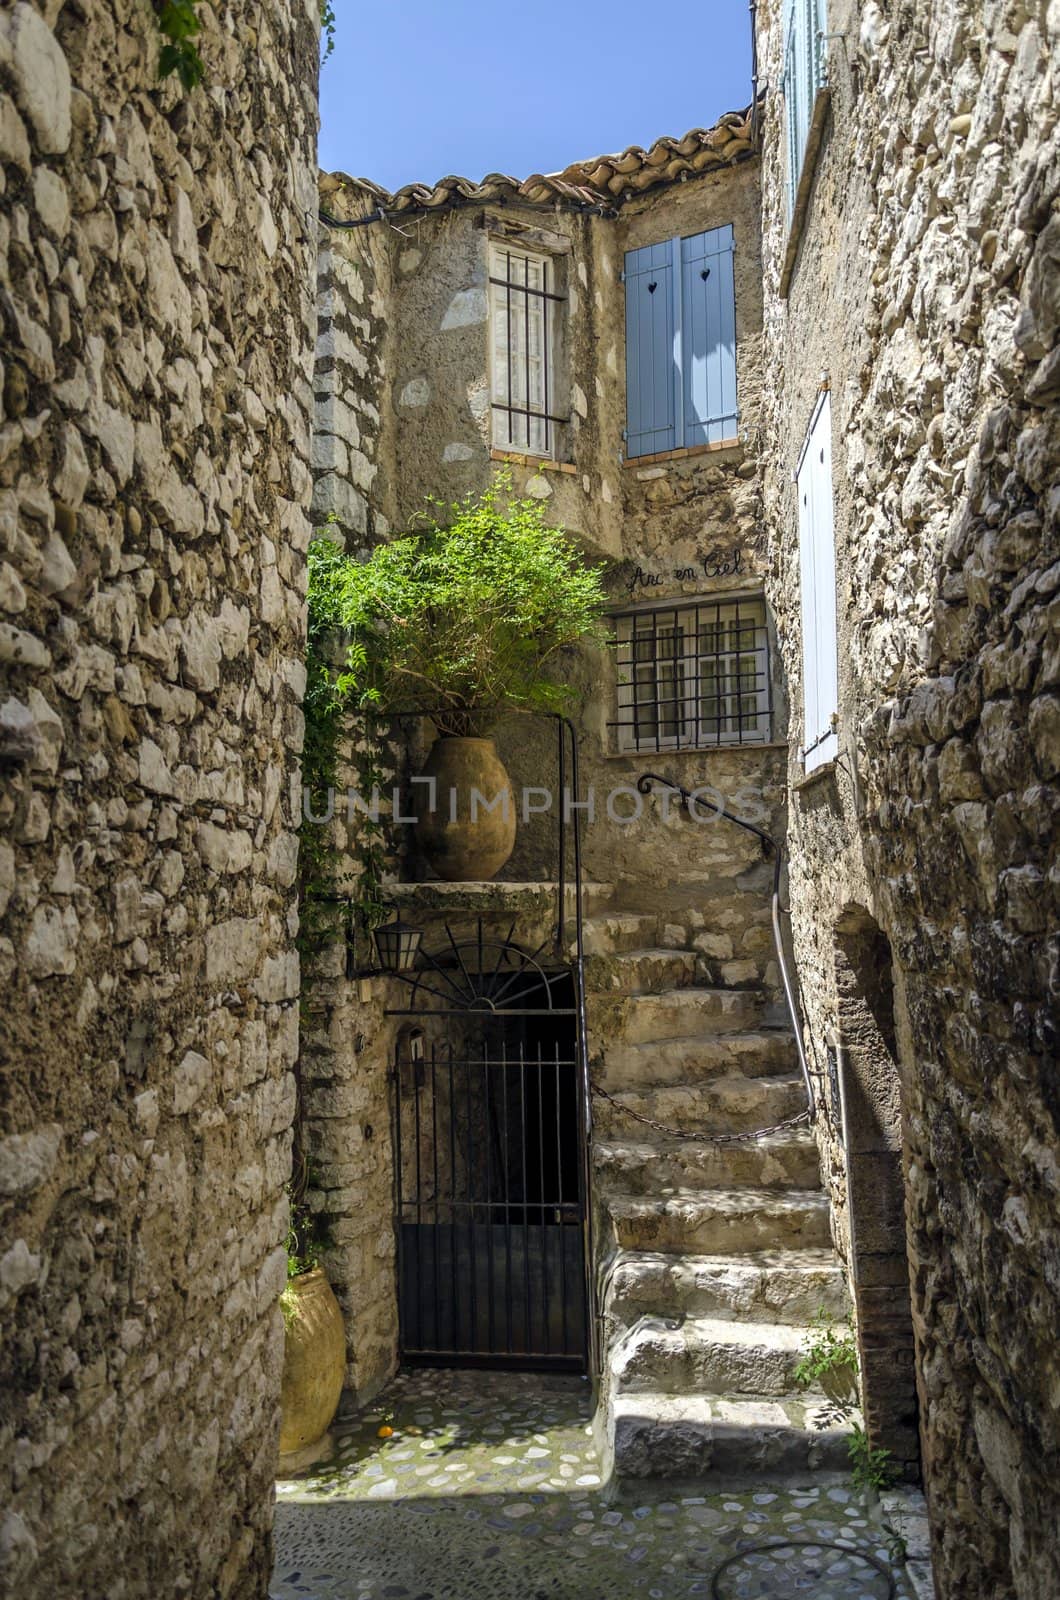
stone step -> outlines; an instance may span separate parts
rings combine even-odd
[[[830,1240],[828,1197],[820,1191],[738,1188],[703,1191],[679,1191],[667,1197],[615,1196],[605,1201],[605,1217],[613,1245],[626,1250],[689,1254],[733,1255],[771,1249],[828,1248]]]
[[[800,1392],[793,1373],[812,1336],[808,1328],[801,1325],[736,1321],[704,1317],[666,1318],[644,1316],[624,1332],[612,1348],[609,1363],[613,1393],[652,1393],[781,1396]]]
[[[659,993],[623,996],[590,994],[587,998],[591,1049],[598,1049],[598,1041],[621,1039],[630,1044],[694,1036],[709,1031],[726,1031],[755,1024],[768,1000],[760,991],[701,988],[679,988]]]
[[[677,1189],[744,1187],[814,1189],[819,1183],[819,1153],[811,1130],[802,1126],[753,1140],[721,1145],[652,1137],[649,1129],[643,1129],[644,1138],[635,1132],[625,1139],[616,1134],[594,1143],[594,1160],[598,1192],[663,1196]],[[622,1118],[629,1129],[636,1126]]]
[[[614,1396],[607,1422],[604,1469],[623,1478],[671,1477],[679,1480],[706,1477],[756,1479],[798,1477],[808,1471],[850,1472],[848,1444],[855,1418],[818,1427],[827,1418],[819,1402],[726,1396],[681,1396],[643,1393]]]
[[[697,957],[694,952],[662,948],[642,948],[607,956],[593,956],[586,961],[585,978],[587,995],[625,994],[637,997],[687,987],[695,982]]]
[[[658,935],[658,917],[651,914],[607,912],[584,919],[583,927],[583,946],[586,957],[607,956],[655,946]],[[572,960],[576,954],[576,946],[572,939],[568,952]]]
[[[582,880],[582,909],[584,922],[606,914],[610,914],[616,886],[609,883]],[[568,915],[573,929],[574,905],[574,886],[568,882],[565,891]]]
[[[843,1268],[831,1249],[782,1250],[763,1250],[746,1256],[706,1255],[675,1256],[659,1252],[619,1251],[603,1272],[602,1300],[604,1315],[612,1329],[627,1328],[641,1317],[706,1317],[721,1321],[736,1319],[806,1326],[822,1309],[838,1321],[846,1315],[849,1303]]]
[[[625,1090],[613,1094],[614,1104],[599,1095],[595,1097],[594,1114],[598,1138],[627,1135],[651,1138],[658,1132],[624,1114],[622,1108],[659,1121],[674,1132],[663,1132],[662,1137],[679,1138],[681,1133],[697,1131],[719,1134],[765,1128],[802,1112],[807,1101],[801,1074],[755,1078],[732,1073],[697,1084],[665,1085],[642,1091]]]
[[[798,1061],[792,1033],[784,1029],[746,1029],[738,1032],[705,1034],[633,1044],[621,1040],[605,1045],[600,1053],[602,1065],[601,1080],[609,1089],[638,1088],[645,1086],[695,1082],[737,1070],[752,1077],[789,1072]]]

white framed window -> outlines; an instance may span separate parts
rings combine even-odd
[[[789,222],[792,216],[804,161],[817,94],[826,84],[826,0],[784,0],[784,69],[782,82],[785,105],[787,133],[787,205]]]
[[[556,264],[550,257],[491,240],[489,248],[492,433],[494,447],[548,457],[556,454],[558,428],[567,419],[556,415],[556,312],[565,297],[556,290]]]
[[[818,396],[796,472],[801,594],[804,720],[802,752],[806,773],[834,758],[838,750],[838,671],[836,577],[831,456],[830,392],[826,389]]]
[[[619,750],[640,751],[760,744],[769,741],[771,704],[768,634],[765,602],[761,596],[741,597],[666,607],[646,607],[614,617],[617,678],[617,714],[613,724]]]

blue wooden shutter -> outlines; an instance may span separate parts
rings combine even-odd
[[[681,240],[681,320],[682,348],[681,363],[683,431],[679,444],[690,447],[734,438],[737,433],[736,360],[733,229],[730,224]]]
[[[787,178],[788,212],[790,218],[802,168],[816,95],[826,82],[826,41],[827,23],[826,0],[785,0],[784,74],[783,82],[787,129]]]
[[[626,453],[630,457],[671,450],[676,447],[675,302],[672,243],[668,241],[625,253],[627,414]]]
[[[784,63],[783,86],[787,142],[786,179],[788,220],[792,217],[801,161],[801,148],[799,138],[798,96],[799,54],[799,18],[802,10],[800,0],[787,0],[785,7]]]

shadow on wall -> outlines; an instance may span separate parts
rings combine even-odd
[[[903,1109],[895,1030],[893,969],[889,941],[869,913],[860,906],[848,906],[837,923],[834,952],[839,1030],[838,1060],[851,1238],[851,1271],[856,1311],[866,1431],[872,1446],[890,1451],[903,1475],[914,1478],[920,1473],[914,1345],[906,1240],[903,1162]]]

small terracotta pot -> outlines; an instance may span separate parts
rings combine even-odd
[[[430,792],[426,785],[417,784],[414,806],[418,820],[417,837],[422,854],[439,877],[447,881],[482,881],[492,879],[512,854],[516,833],[515,801],[510,779],[491,738],[440,736],[431,748],[422,775],[435,778],[435,809],[429,810]],[[475,819],[471,814],[472,790],[477,792]]]
[[[342,1315],[333,1292],[322,1270],[315,1268],[290,1280],[288,1290],[294,1301],[293,1309],[285,1309],[285,1339],[281,1399],[280,1453],[285,1454],[300,1450],[321,1438],[333,1420],[342,1391],[346,1360],[345,1334]]]

